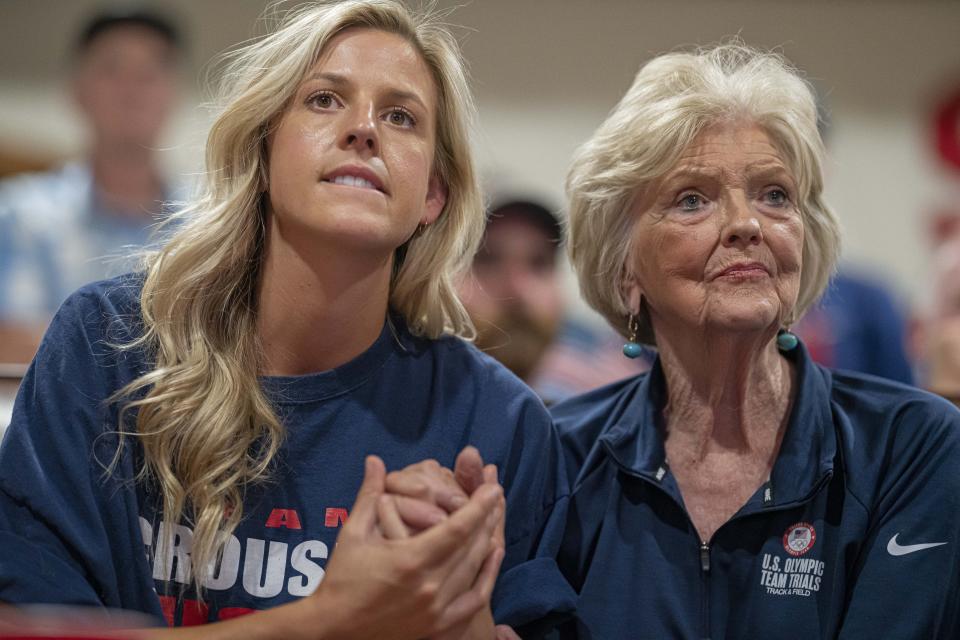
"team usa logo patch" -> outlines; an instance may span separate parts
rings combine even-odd
[[[760,583],[768,595],[780,597],[808,597],[819,592],[825,569],[825,562],[814,557],[816,553],[804,557],[814,546],[817,539],[817,533],[813,525],[807,522],[798,522],[788,527],[782,536],[781,543],[788,555],[783,557],[779,552],[763,553],[760,570]],[[777,537],[773,537],[768,541],[775,546]]]
[[[804,522],[799,522],[788,527],[783,537],[783,545],[788,554],[795,556],[800,556],[805,554],[814,546],[816,539],[816,533],[815,528],[811,524]]]

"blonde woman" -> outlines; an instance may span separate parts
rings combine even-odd
[[[275,32],[239,50],[224,75],[225,108],[208,135],[206,188],[181,217],[176,233],[139,273],[82,288],[61,307],[22,386],[0,458],[0,601],[80,604],[142,611],[171,626],[216,625],[169,634],[202,637],[418,638],[438,634],[492,636],[490,594],[500,561],[519,585],[538,530],[556,502],[550,424],[541,403],[513,377],[458,337],[472,333],[468,318],[453,292],[452,278],[471,256],[482,232],[483,212],[467,139],[473,106],[454,39],[434,19],[414,16],[394,0],[352,0],[311,6],[289,14]],[[391,480],[398,495],[386,493],[385,466],[398,469],[429,458],[456,469],[464,494],[424,495],[415,470],[440,468],[427,462]]]
[[[694,52],[664,54],[645,64],[619,104],[575,157],[566,183],[570,200],[569,249],[585,298],[627,337],[625,356],[638,354],[640,341],[658,347],[652,371],[555,407],[572,486],[559,566],[580,595],[575,619],[561,627],[563,638],[957,638],[960,633],[960,413],[941,398],[897,383],[817,366],[789,328],[822,293],[835,267],[840,242],[837,221],[823,200],[822,149],[813,94],[802,78],[779,57],[734,44]]]

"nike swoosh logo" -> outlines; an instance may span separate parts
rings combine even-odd
[[[901,545],[897,543],[898,533],[889,540],[887,547],[888,553],[893,556],[901,556],[923,550],[940,546],[947,544],[946,542],[914,544],[910,545]]]

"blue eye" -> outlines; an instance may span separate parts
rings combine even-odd
[[[788,203],[789,199],[787,193],[782,189],[778,188],[774,188],[764,193],[763,198],[769,204],[776,206],[782,206]]]
[[[695,211],[704,205],[704,200],[699,194],[687,194],[680,199],[678,203],[679,208],[684,211]]]

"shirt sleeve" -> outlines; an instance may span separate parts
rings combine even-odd
[[[556,560],[568,498],[568,493],[558,439],[546,409],[531,395],[520,407],[520,421],[509,456],[502,473],[507,499],[507,521],[506,552],[491,604],[497,623],[511,625],[524,637],[536,637],[536,630],[545,626],[550,620],[571,614],[576,605],[576,594],[560,571]]]
[[[870,533],[864,541],[852,571],[852,588],[849,593],[839,638],[960,638],[960,456],[960,414],[946,404],[937,402],[939,416],[913,419],[906,413],[888,451],[889,459],[871,515]]]
[[[106,471],[117,447],[115,412],[105,407],[119,365],[101,327],[110,314],[95,295],[79,293],[65,303],[53,321],[18,391],[11,422],[0,448],[0,601],[15,603],[48,603],[132,608],[159,614],[159,602],[153,593],[137,516],[136,493],[132,486],[133,467],[129,444],[111,474]]]

